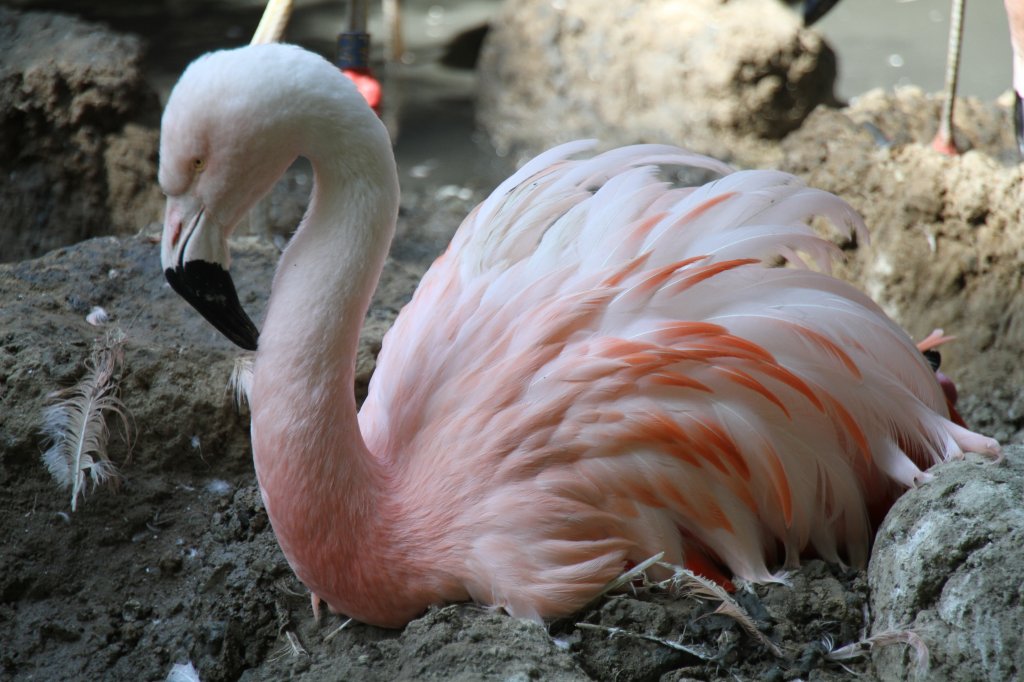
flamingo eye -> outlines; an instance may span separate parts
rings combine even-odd
[[[192,160],[192,165],[194,172],[198,173],[203,171],[206,167],[206,163],[205,159],[197,157]]]

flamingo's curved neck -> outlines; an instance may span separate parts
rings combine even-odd
[[[313,164],[315,182],[308,213],[280,259],[259,341],[251,399],[254,461],[267,510],[285,554],[301,579],[315,591],[319,591],[309,552],[328,552],[327,543],[340,525],[359,530],[378,522],[375,507],[386,497],[388,474],[381,462],[368,451],[359,430],[353,384],[355,359],[360,330],[394,232],[398,203],[397,175],[387,136],[382,129],[353,143],[352,134],[321,135],[317,151],[305,154]],[[335,141],[348,136],[343,149]]]
[[[276,274],[259,343],[257,378],[276,376],[276,391],[294,391],[292,410],[302,410],[302,414],[330,414],[333,424],[343,421],[346,427],[357,428],[355,403],[352,387],[359,334],[393,234],[397,208],[397,179],[391,178],[393,189],[374,181],[387,174],[383,170],[368,177],[354,174],[341,164],[314,161],[314,187],[307,215],[282,256]],[[381,166],[389,166],[394,177],[394,164],[379,162]],[[273,397],[274,403],[281,403],[280,392]]]

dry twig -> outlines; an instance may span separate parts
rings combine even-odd
[[[885,631],[839,648],[833,649],[831,640],[824,642],[828,651],[825,656],[826,660],[837,662],[852,660],[866,656],[873,648],[898,644],[907,645],[913,649],[917,671],[920,676],[927,673],[929,665],[929,649],[924,640],[914,631],[908,629]]]
[[[655,585],[666,589],[672,594],[700,599],[721,602],[712,614],[723,615],[735,620],[747,635],[761,644],[776,657],[784,658],[781,648],[760,631],[752,617],[729,594],[726,590],[716,583],[685,568],[664,563],[660,565],[674,570],[675,575]]]
[[[701,660],[711,661],[715,659],[714,655],[703,649],[686,645],[676,641],[642,633],[638,633],[620,628],[582,622],[576,624],[576,628],[606,632],[610,638],[620,636],[653,642],[666,647],[689,654]]]

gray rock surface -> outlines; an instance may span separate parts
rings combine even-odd
[[[142,77],[142,40],[64,15],[32,12],[20,13],[0,7],[0,177],[0,262],[38,256],[54,248],[96,235],[135,232],[159,216],[160,193],[155,183],[159,102]]]
[[[868,572],[873,618],[872,633],[909,629],[917,633],[930,648],[930,667],[926,672],[918,670],[911,651],[901,646],[880,647],[874,651],[873,666],[880,680],[922,679],[957,682],[1018,679],[1024,672],[1024,466],[1024,446],[1008,447],[1003,462],[994,464],[965,461],[944,463],[932,469],[934,480],[904,495],[894,506],[879,531]]]
[[[610,145],[639,141],[676,143],[727,160],[774,154],[773,142],[797,127],[817,104],[831,101],[836,70],[835,56],[817,32],[803,29],[796,15],[772,0],[604,1],[507,0],[493,23],[481,56],[478,120],[500,150],[533,153],[562,141],[595,136]]]

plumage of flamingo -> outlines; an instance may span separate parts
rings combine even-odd
[[[301,581],[338,612],[381,626],[401,627],[433,604],[473,599],[536,620],[578,611],[627,566],[664,551],[666,560],[770,582],[804,553],[864,565],[876,519],[902,490],[927,478],[923,468],[970,450],[997,455],[998,443],[953,424],[936,377],[908,336],[860,291],[824,272],[836,248],[803,224],[811,215],[827,215],[842,231],[864,230],[856,213],[841,200],[778,171],[735,171],[714,160],[667,146],[633,146],[574,161],[593,145],[579,141],[543,153],[511,177],[468,216],[387,335],[361,412],[353,395],[354,358],[360,329],[395,229],[400,189],[387,131],[352,86],[330,63],[295,46],[267,45],[213,53],[192,63],[172,92],[163,117],[159,178],[167,200],[161,259],[170,283],[226,335],[245,348],[257,347],[257,330],[241,309],[227,270],[230,230],[298,155],[308,157],[316,174],[309,211],[280,259],[258,343],[250,398],[254,462],[264,502],[282,551]],[[701,187],[671,187],[660,179],[658,167],[710,168],[724,177]]]

